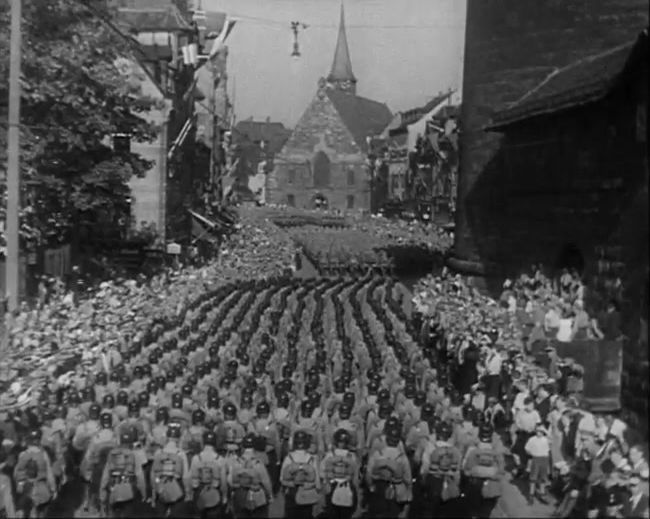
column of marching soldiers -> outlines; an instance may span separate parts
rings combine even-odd
[[[452,365],[443,349],[422,346],[402,306],[405,290],[391,279],[366,277],[362,279],[271,280],[240,282],[200,296],[175,320],[157,322],[133,343],[120,365],[97,373],[85,388],[68,388],[44,395],[39,405],[30,410],[34,426],[21,443],[11,482],[3,475],[0,492],[4,516],[44,517],[62,484],[77,477],[83,481],[84,496],[81,514],[120,517],[135,516],[146,506],[148,516],[267,517],[273,501],[283,493],[284,517],[351,517],[361,513],[368,517],[432,517],[453,514],[461,503],[472,517],[487,517],[497,498],[504,469],[498,438],[487,418],[463,402],[450,383]],[[418,355],[427,362],[412,363]]]

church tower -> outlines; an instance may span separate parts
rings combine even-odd
[[[353,74],[345,28],[345,20],[343,3],[341,3],[339,33],[332,66],[329,76],[327,78],[327,85],[332,88],[352,94],[356,94],[356,86],[357,80]]]

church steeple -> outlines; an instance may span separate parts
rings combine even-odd
[[[353,74],[345,28],[344,6],[342,1],[341,5],[339,30],[337,43],[332,66],[329,76],[327,78],[327,83],[333,88],[354,94],[356,94],[356,86],[357,80]]]

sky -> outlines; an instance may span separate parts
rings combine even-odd
[[[330,71],[337,39],[341,0],[203,0],[203,9],[225,12],[238,20],[228,39],[228,90],[234,102],[237,121],[252,117],[256,120],[271,119],[292,128],[316,93],[318,80]],[[357,94],[387,104],[393,113],[423,105],[440,91],[461,90],[465,24],[466,0],[344,0],[347,34],[353,70],[357,80]],[[293,38],[290,25],[293,20],[307,25],[298,35],[301,57],[297,59],[291,57]]]

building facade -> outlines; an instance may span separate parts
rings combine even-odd
[[[353,75],[345,29],[344,13],[342,7],[338,38],[332,68],[328,77],[320,80],[316,95],[301,117],[286,143],[274,161],[274,169],[267,175],[266,196],[267,202],[303,208],[326,207],[343,211],[369,210],[371,206],[371,179],[367,162],[367,138],[380,133],[388,124],[392,117],[387,105],[356,95],[357,78]]]
[[[501,232],[501,222],[487,217],[485,207],[500,208],[504,201],[503,182],[497,178],[490,180],[491,176],[498,177],[494,158],[499,149],[502,137],[497,133],[485,131],[485,127],[495,113],[518,100],[556,70],[587,56],[594,55],[628,41],[648,24],[648,0],[543,0],[468,0],[464,60],[463,103],[460,118],[462,125],[460,144],[460,162],[454,251],[451,266],[464,272],[486,274],[499,269],[494,242]]]
[[[192,232],[188,209],[205,212],[206,201],[217,182],[213,162],[217,162],[219,155],[213,157],[212,148],[220,149],[220,137],[230,122],[230,107],[226,93],[226,73],[227,49],[225,45],[209,60],[207,55],[214,37],[224,29],[226,18],[224,13],[193,11],[186,3],[169,0],[114,0],[112,4],[118,26],[125,34],[132,34],[139,43],[140,51],[137,61],[132,64],[145,89],[160,99],[164,109],[152,111],[146,116],[154,119],[161,129],[157,138],[153,143],[131,144],[133,149],[152,162],[152,167],[144,177],[131,180],[133,225],[136,229],[153,226],[161,241],[186,241]],[[193,44],[196,56],[188,61],[187,48]]]
[[[637,39],[574,63],[560,70],[518,103],[496,115],[490,128],[502,135],[502,145],[496,157],[502,171],[505,206],[491,217],[501,219],[502,227],[495,244],[508,254],[501,261],[514,267],[541,261],[552,267],[574,267],[581,271],[588,287],[585,302],[592,315],[603,310],[611,299],[621,307],[627,341],[624,353],[624,401],[628,408],[642,415],[647,408],[648,376],[647,325],[644,332],[641,321],[647,314],[648,258],[648,172],[646,115],[648,107],[648,39],[646,30]]]

